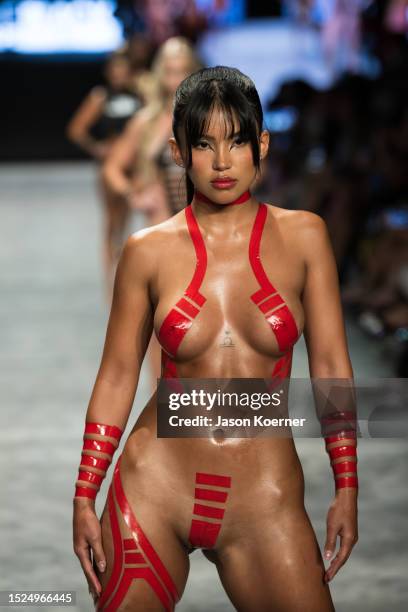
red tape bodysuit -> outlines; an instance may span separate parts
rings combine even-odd
[[[267,204],[260,203],[253,226],[249,243],[249,260],[260,289],[250,296],[251,300],[255,303],[264,315],[276,337],[280,349],[285,354],[277,361],[271,374],[272,379],[283,379],[289,375],[292,362],[293,346],[298,338],[298,330],[293,316],[283,299],[268,278],[262,265],[260,257],[260,245],[267,214]],[[204,241],[190,203],[185,209],[188,229],[196,252],[196,267],[193,277],[184,294],[167,315],[161,325],[158,336],[162,349],[162,377],[167,378],[177,378],[177,368],[175,360],[178,348],[206,301],[206,297],[201,294],[200,290],[205,274],[207,266],[207,254]]]
[[[113,482],[109,490],[108,504],[114,544],[114,565],[110,579],[98,602],[98,611],[114,612],[121,603],[132,581],[139,578],[147,581],[162,603],[166,611],[173,610],[179,596],[173,580],[139,525],[127,500],[121,483],[119,458],[115,468]],[[292,313],[267,276],[260,260],[260,245],[267,214],[267,205],[260,202],[252,229],[249,244],[249,261],[260,288],[249,297],[264,315],[276,337],[280,351],[284,351],[284,355],[278,359],[271,374],[271,380],[277,383],[290,375],[292,362],[293,346],[298,338],[298,330]],[[207,269],[207,251],[191,205],[184,209],[189,232],[196,254],[196,267],[191,281],[181,297],[163,320],[158,335],[162,350],[162,377],[177,379],[176,354],[181,343],[206,301],[200,290]],[[191,547],[209,549],[215,546],[222,524],[232,480],[230,476],[196,472],[193,513],[189,536]],[[131,533],[133,538],[122,538],[115,508],[115,500]],[[246,200],[241,197],[240,202]]]
[[[283,379],[290,375],[294,345],[299,337],[297,326],[293,315],[283,299],[267,277],[260,258],[260,245],[267,215],[267,205],[260,202],[252,229],[249,244],[249,261],[260,288],[249,297],[264,315],[276,337],[280,351],[284,351],[284,355],[278,359],[271,374],[272,383],[268,388],[273,389]],[[191,281],[184,293],[162,322],[158,335],[162,350],[162,374],[164,378],[177,378],[177,368],[175,360],[178,348],[206,301],[200,290],[207,267],[207,254],[204,241],[191,205],[185,208],[188,229],[196,252],[196,267]],[[189,540],[193,548],[211,548],[215,546],[224,513],[228,492],[195,488],[195,500],[206,499],[219,503],[219,507],[210,507],[194,503],[193,514],[200,516],[200,519],[192,518]],[[229,488],[231,479],[227,476],[215,475],[207,475],[209,480],[224,479],[224,487]],[[219,519],[217,523],[206,520],[202,517]],[[196,478],[204,476],[197,473]],[[239,203],[246,201],[241,198]]]

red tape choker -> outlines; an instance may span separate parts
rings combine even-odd
[[[241,204],[247,201],[251,196],[251,194],[249,190],[247,190],[237,198],[232,201],[222,205],[222,206],[226,206],[238,204]],[[196,189],[194,193],[194,194],[197,199],[203,202],[213,204],[218,204],[214,202],[209,198]]]

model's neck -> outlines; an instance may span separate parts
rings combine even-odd
[[[197,190],[194,190],[194,197],[199,201],[220,206],[227,206],[241,204],[249,200],[251,196],[250,190],[247,190],[237,198],[229,202],[225,203],[221,205],[213,201],[209,198]]]

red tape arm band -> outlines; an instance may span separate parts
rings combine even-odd
[[[97,423],[93,423],[86,422],[83,440],[83,446],[77,481],[76,480],[75,498],[84,497],[91,499],[95,499],[112,459],[114,453],[119,444],[123,431],[118,426]]]
[[[326,416],[322,421],[326,450],[329,455],[335,481],[335,487],[336,491],[342,487],[358,488],[357,463],[356,412],[340,411]]]

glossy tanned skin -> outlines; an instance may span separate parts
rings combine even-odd
[[[334,551],[337,535],[341,536],[341,549],[327,573],[303,501],[304,488],[303,473],[292,439],[275,438],[253,439],[157,439],[156,434],[156,396],[151,397],[127,440],[122,458],[121,477],[129,501],[143,529],[176,584],[179,594],[183,592],[188,574],[189,530],[191,521],[196,471],[223,474],[232,477],[226,511],[215,547],[204,554],[216,563],[223,585],[235,608],[244,612],[319,612],[334,610],[326,580],[333,576],[348,556],[357,538],[357,494],[355,489],[338,489],[329,512],[326,548]],[[192,206],[207,248],[208,264],[201,291],[207,300],[176,353],[179,377],[268,377],[281,353],[269,325],[249,297],[258,287],[248,261],[248,240],[259,203],[253,198],[238,206],[222,206],[250,187],[255,175],[249,144],[237,145],[225,138],[221,117],[216,111],[209,126],[210,144],[194,148],[191,177],[197,189],[217,203],[213,205],[193,200]],[[124,428],[132,405],[144,352],[153,328],[156,335],[165,316],[184,291],[193,274],[196,261],[183,210],[168,221],[133,235],[127,240],[117,271],[114,296],[103,355],[87,414],[87,421],[108,422]],[[311,377],[352,377],[340,302],[337,272],[325,225],[319,216],[305,211],[289,211],[270,205],[261,247],[263,267],[294,315],[299,333],[305,333]],[[77,549],[93,591],[100,592],[110,577],[113,553],[112,536],[106,506],[101,518],[102,540],[90,500],[75,500],[74,523]],[[141,580],[132,583],[123,602],[137,609],[163,610],[152,589]],[[107,559],[107,571],[96,576],[85,560],[90,529],[94,531],[95,560]],[[213,189],[209,181],[224,174],[239,179],[230,190]],[[235,347],[222,348],[226,328],[230,332]],[[261,133],[261,154],[265,156],[268,144],[267,132]],[[120,526],[123,538],[131,535],[120,516]],[[179,163],[185,162],[173,141],[174,154]]]

